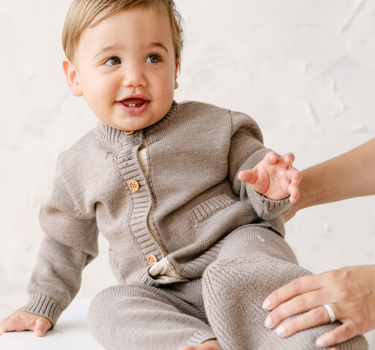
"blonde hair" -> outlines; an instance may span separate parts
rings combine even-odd
[[[63,49],[67,58],[72,62],[74,58],[75,50],[83,32],[87,28],[98,24],[106,18],[120,11],[132,10],[137,8],[144,9],[153,7],[159,11],[167,14],[171,28],[176,61],[180,63],[183,45],[183,29],[182,27],[183,21],[182,17],[178,11],[173,0],[74,0],[68,12],[65,22],[62,35],[62,41]]]

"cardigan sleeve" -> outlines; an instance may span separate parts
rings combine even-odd
[[[260,129],[256,122],[246,114],[230,111],[232,126],[228,164],[229,162],[229,177],[232,184],[233,191],[239,196],[241,200],[251,204],[259,217],[265,220],[271,220],[277,217],[291,206],[289,196],[281,200],[271,200],[255,191],[249,183],[241,182],[238,178],[239,172],[243,170],[249,170],[255,167],[264,157],[268,153],[273,151],[264,147],[263,142],[263,137]]]
[[[98,231],[95,215],[91,217],[82,214],[69,192],[62,178],[58,164],[53,184],[52,194],[43,204],[40,211],[40,222],[44,235],[28,287],[29,299],[28,303],[18,310],[34,313],[49,319],[54,326],[62,311],[67,308],[78,292],[81,284],[83,268],[98,255]]]

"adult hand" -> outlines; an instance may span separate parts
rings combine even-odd
[[[0,335],[5,332],[22,331],[31,330],[29,331],[34,331],[34,334],[39,337],[43,337],[45,334],[52,326],[51,322],[47,318],[34,314],[27,312],[21,311],[17,311],[12,314],[6,318],[0,321]]]
[[[271,311],[266,320],[266,326],[271,329],[275,328],[280,337],[285,338],[299,331],[330,322],[329,314],[322,305],[327,304],[331,305],[338,319],[343,324],[335,329],[319,337],[316,342],[317,346],[328,347],[343,342],[357,335],[365,333],[375,328],[375,265],[347,267],[315,275],[304,276],[295,280],[280,288],[268,296],[263,305],[263,309]],[[289,317],[303,312],[307,312],[300,316],[277,327],[282,321]]]

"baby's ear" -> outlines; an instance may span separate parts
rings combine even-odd
[[[179,86],[178,81],[177,83],[178,74],[179,76],[180,64],[180,59],[177,59],[175,65],[176,63],[175,76],[175,88],[176,90]]]
[[[65,58],[62,63],[63,64],[63,68],[68,86],[71,92],[74,96],[82,96],[83,94],[79,81],[79,79],[76,68],[74,66],[67,58]]]

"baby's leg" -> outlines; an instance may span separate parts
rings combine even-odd
[[[284,339],[277,336],[275,330],[269,330],[263,325],[268,312],[264,311],[261,306],[266,297],[274,290],[296,278],[311,273],[298,265],[294,255],[287,243],[282,238],[272,231],[261,227],[251,227],[247,226],[235,232],[228,236],[219,254],[217,261],[211,264],[205,272],[203,279],[203,294],[207,315],[211,326],[214,331],[223,350],[272,350],[277,349],[292,350],[302,350],[322,349],[315,345],[315,340],[324,333],[338,326],[339,322],[320,326],[303,331]],[[335,347],[339,350],[364,350],[369,348],[363,336],[358,336]]]
[[[183,286],[178,290],[179,286],[174,286],[175,290],[170,291],[159,287],[136,285],[130,286],[120,285],[105,289],[96,296],[90,306],[88,317],[88,322],[90,330],[98,342],[109,350],[178,350],[189,344],[199,344],[207,340],[215,338],[212,330],[208,324],[204,311],[197,308],[176,295],[183,292]],[[200,282],[198,287],[202,286]]]

